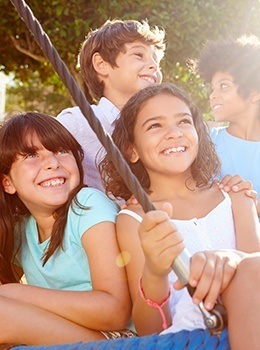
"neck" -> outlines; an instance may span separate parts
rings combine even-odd
[[[256,120],[252,120],[245,118],[245,120],[241,122],[234,122],[230,123],[227,129],[228,133],[235,137],[240,138],[244,140],[251,141],[259,141],[260,139],[260,117]]]
[[[193,195],[196,190],[196,185],[195,181],[190,174],[182,174],[174,176],[172,175],[163,179],[161,177],[158,181],[154,179],[151,180],[151,184],[150,188],[152,192],[150,196],[152,202],[161,201],[170,201],[174,199],[174,197],[183,198]]]
[[[260,122],[259,103],[255,104],[253,104],[249,105],[246,111],[242,114],[236,118],[235,118],[230,122],[228,127],[227,130],[231,135],[245,140],[252,141],[259,141],[260,139]]]
[[[130,99],[131,95],[127,95],[127,96],[113,92],[111,94],[111,90],[113,89],[105,89],[104,92],[104,97],[106,98],[112,103],[121,111],[121,110],[129,99]]]
[[[55,221],[52,215],[48,216],[44,216],[46,217],[41,216],[41,217],[38,216],[34,217],[37,223],[38,232],[39,238],[39,242],[42,242],[51,237],[52,230],[54,222]]]

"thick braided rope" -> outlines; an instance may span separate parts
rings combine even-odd
[[[104,129],[92,110],[85,96],[78,86],[74,78],[69,71],[67,67],[60,57],[57,51],[52,44],[49,38],[42,28],[38,20],[34,16],[31,10],[23,0],[10,0],[30,31],[34,36],[36,41],[48,59],[70,93],[74,100],[80,108],[87,121],[96,134],[99,140],[106,150],[114,164],[117,170],[124,180],[125,184],[134,195],[142,206],[145,212],[155,209],[137,179],[134,175],[110,136]]]

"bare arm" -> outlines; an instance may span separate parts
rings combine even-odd
[[[232,208],[234,220],[236,236],[237,244],[237,249],[249,253],[256,252],[260,250],[260,227],[256,207],[253,199],[245,196],[244,190],[236,193],[230,191],[230,195],[232,202]]]
[[[232,192],[230,191],[237,192],[242,191],[246,194],[245,195],[253,199],[255,203],[257,209],[257,213],[259,217],[260,215],[260,201],[259,201],[257,192],[253,190],[253,185],[250,180],[245,180],[239,175],[232,176],[228,174],[220,181],[219,185],[219,189],[222,189],[226,192]]]
[[[158,310],[151,307],[142,299],[138,290],[139,279],[142,275],[142,287],[146,298],[160,304],[166,299],[169,294],[169,287],[168,274],[171,269],[171,265],[174,258],[180,253],[183,248],[182,239],[176,232],[175,226],[171,224],[166,213],[161,211],[147,213],[140,227],[140,237],[138,233],[139,223],[135,220],[127,215],[119,214],[117,222],[117,232],[119,244],[122,251],[127,251],[130,255],[130,261],[126,266],[127,272],[127,276],[133,304],[133,318],[136,329],[139,335],[143,335],[155,333],[159,333],[163,330],[162,325],[162,318]],[[168,328],[171,324],[171,314],[169,302],[163,308]],[[166,251],[161,254],[167,246]],[[156,224],[153,221],[155,216]]]
[[[54,290],[26,285],[14,284],[9,284],[0,286],[0,295],[28,303],[46,310],[85,327],[98,330],[112,330],[124,328],[128,321],[130,314],[130,301],[125,274],[125,270],[116,264],[119,252],[115,231],[115,224],[108,222],[104,222],[94,226],[85,232],[82,238],[82,242],[89,260],[93,287],[93,291],[66,291]]]

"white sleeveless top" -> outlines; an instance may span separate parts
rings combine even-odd
[[[208,250],[231,249],[236,249],[236,239],[231,205],[232,205],[230,197],[226,192],[222,191],[225,199],[215,207],[212,211],[202,218],[195,218],[188,220],[171,220],[173,221],[184,238],[184,242],[186,247],[192,255],[199,251]],[[171,326],[160,334],[182,331],[183,329],[190,330],[201,328],[205,329],[203,318],[200,310],[193,302],[186,288],[179,291],[174,290],[172,285],[177,279],[176,274],[172,271],[169,276],[170,288],[172,289],[171,300],[171,308],[173,321]],[[126,214],[131,216],[139,222],[142,222],[142,217],[132,211],[124,209],[117,214]]]

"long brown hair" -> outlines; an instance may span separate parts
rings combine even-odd
[[[72,191],[67,202],[59,208],[53,213],[55,220],[49,245],[43,257],[43,264],[45,264],[51,256],[58,248],[62,247],[63,236],[67,218],[68,209],[77,192],[84,186],[83,181],[83,170],[82,166],[83,152],[81,147],[68,130],[52,117],[47,115],[34,112],[28,112],[14,115],[2,124],[0,131],[0,170],[1,180],[3,179],[3,175],[8,175],[15,160],[18,154],[28,153],[32,149],[33,145],[29,144],[26,136],[35,133],[44,147],[50,151],[56,152],[62,148],[71,152],[75,158],[79,171],[80,179],[79,185]],[[0,277],[1,283],[7,283],[17,280],[12,269],[12,263],[14,252],[14,238],[15,230],[23,230],[24,217],[29,217],[30,213],[19,197],[15,194],[11,195],[5,192],[1,181],[0,192]]]
[[[151,86],[144,88],[132,96],[121,111],[120,117],[116,122],[115,128],[112,137],[116,145],[122,153],[126,161],[144,189],[149,193],[150,183],[150,178],[145,168],[140,160],[135,163],[130,162],[128,153],[129,147],[134,141],[134,129],[138,115],[148,100],[158,95],[163,94],[172,95],[183,101],[190,109],[199,140],[198,154],[191,167],[192,176],[198,187],[208,184],[212,180],[214,175],[219,173],[220,163],[215,151],[215,147],[210,138],[207,126],[200,115],[198,110],[185,92],[171,83],[163,83],[165,84]],[[125,184],[123,180],[116,170],[108,154],[104,158],[100,163],[99,168],[104,186],[108,195],[112,194],[115,198],[122,198],[126,200],[130,198],[131,193]]]

